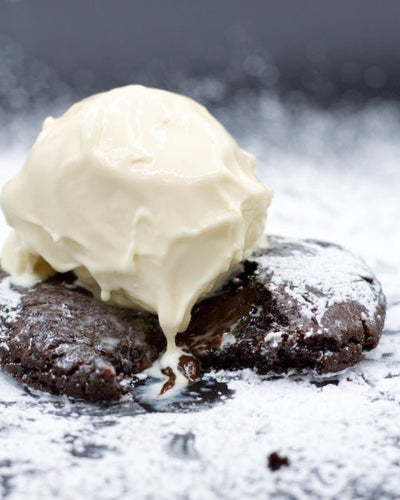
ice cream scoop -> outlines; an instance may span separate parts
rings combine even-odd
[[[2,250],[2,267],[11,274],[15,283],[28,286],[56,272],[73,271],[81,284],[102,300],[124,307],[139,307],[157,314],[168,343],[166,358],[175,350],[175,333],[185,330],[190,320],[190,312],[196,301],[216,287],[232,269],[258,246],[263,230],[271,192],[255,178],[253,156],[241,149],[218,121],[202,106],[189,98],[166,91],[131,85],[92,96],[75,104],[60,118],[47,118],[23,168],[2,190],[1,205],[12,231]]]

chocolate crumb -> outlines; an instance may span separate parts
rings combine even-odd
[[[277,452],[273,452],[268,456],[267,461],[268,468],[272,471],[276,471],[280,469],[281,467],[290,465],[290,462],[288,458],[284,456],[279,455]]]

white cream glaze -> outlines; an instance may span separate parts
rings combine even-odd
[[[263,231],[271,193],[253,176],[254,158],[240,148],[229,134],[202,106],[190,99],[170,92],[131,85],[92,96],[74,105],[58,119],[47,118],[23,168],[2,190],[1,206],[13,231],[3,248],[2,265],[18,284],[29,285],[46,278],[54,272],[74,271],[81,283],[104,301],[127,307],[140,307],[156,313],[168,341],[168,354],[175,348],[175,334],[187,328],[192,307],[201,296],[210,291],[233,266],[248,256],[257,246]]]

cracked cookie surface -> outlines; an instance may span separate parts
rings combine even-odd
[[[269,237],[267,248],[260,250],[243,264],[243,271],[225,285],[217,296],[204,300],[194,307],[191,324],[186,332],[178,336],[178,341],[201,359],[203,367],[210,368],[237,369],[253,367],[262,375],[271,371],[282,372],[291,369],[314,369],[321,374],[339,371],[353,365],[362,359],[364,350],[373,349],[378,343],[384,324],[386,305],[380,284],[366,264],[360,259],[338,245],[312,240],[298,240],[280,237]]]

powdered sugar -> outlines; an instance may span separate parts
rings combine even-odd
[[[377,349],[368,354],[364,361],[354,368],[334,377],[290,376],[262,380],[251,372],[216,374],[236,393],[224,403],[190,413],[147,413],[132,401],[114,405],[92,405],[27,391],[0,374],[0,495],[11,499],[32,498],[143,499],[282,499],[392,499],[400,496],[400,451],[399,447],[400,391],[400,265],[398,259],[400,244],[399,164],[400,152],[400,115],[395,107],[376,105],[354,114],[341,111],[330,113],[304,108],[294,112],[270,94],[257,99],[247,98],[219,112],[223,121],[230,126],[241,144],[258,155],[260,175],[276,190],[267,228],[270,233],[335,241],[363,256],[382,282],[388,299],[387,329]],[[0,174],[2,181],[22,164],[27,146],[25,142],[0,153]],[[267,456],[275,450],[290,459],[290,465],[272,473],[267,466]],[[330,275],[332,286],[339,286],[333,268]],[[1,221],[0,240],[6,235],[5,225]]]
[[[369,269],[362,261],[351,254],[336,246],[319,245],[312,241],[302,243],[303,247],[301,252],[295,250],[290,252],[290,257],[274,253],[274,241],[280,242],[280,238],[271,240],[270,252],[266,255],[253,259],[262,265],[262,272],[269,275],[269,288],[276,291],[286,282],[291,282],[291,286],[285,286],[285,293],[300,305],[300,309],[303,315],[310,319],[315,318],[320,324],[327,310],[335,304],[344,303],[355,298],[365,309],[365,319],[373,320],[376,313],[376,298],[372,289],[375,285]],[[295,239],[289,240],[288,244],[297,244]]]

